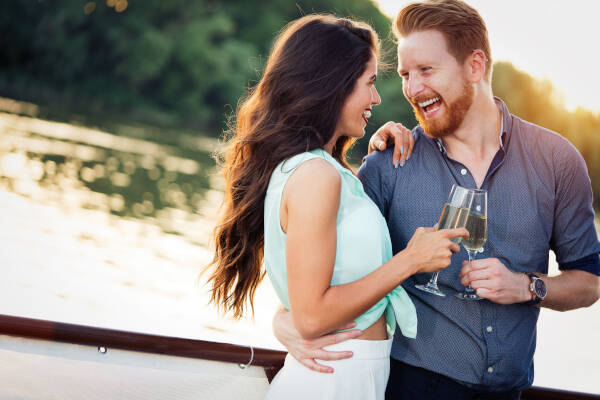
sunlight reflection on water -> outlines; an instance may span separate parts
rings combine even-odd
[[[0,289],[10,301],[0,303],[0,313],[4,313],[128,330],[279,348],[270,332],[270,318],[277,303],[270,285],[262,285],[257,296],[258,309],[269,310],[254,321],[249,318],[236,323],[217,314],[213,307],[207,306],[207,289],[197,275],[212,257],[207,247],[222,197],[222,184],[216,174],[211,152],[219,148],[217,140],[183,135],[175,141],[181,146],[153,142],[139,138],[143,132],[136,131],[137,138],[121,137],[97,130],[0,112],[0,201],[6,214],[3,220],[3,243],[11,245],[3,252],[2,261],[7,278],[0,283]]]

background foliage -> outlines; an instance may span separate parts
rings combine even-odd
[[[199,135],[220,136],[227,113],[233,110],[246,89],[257,81],[275,35],[289,21],[310,12],[327,12],[342,16],[351,16],[371,23],[383,39],[384,59],[392,66],[377,83],[383,102],[376,110],[366,137],[383,122],[394,119],[412,127],[415,122],[409,107],[402,95],[401,82],[395,73],[395,55],[389,20],[369,0],[270,0],[251,2],[239,0],[150,0],[140,1],[19,0],[0,3],[0,35],[3,39],[3,50],[0,54],[0,95],[39,103],[44,117],[66,119],[73,113],[97,124],[112,120],[137,121],[161,127],[193,129]],[[518,116],[561,133],[574,143],[586,159],[597,200],[600,196],[600,115],[583,109],[568,111],[550,82],[537,80],[506,63],[496,63],[493,84],[495,94],[505,100],[510,110]],[[366,140],[361,140],[353,151],[355,161],[365,152]]]

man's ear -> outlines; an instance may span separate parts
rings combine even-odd
[[[465,65],[468,75],[472,83],[477,83],[484,79],[488,65],[488,61],[487,57],[483,51],[479,49],[474,49],[472,53],[469,55],[465,61]]]

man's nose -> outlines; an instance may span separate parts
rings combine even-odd
[[[406,87],[407,95],[410,97],[415,97],[420,93],[422,92],[424,86],[422,80],[417,78],[418,77],[410,77],[406,82]]]

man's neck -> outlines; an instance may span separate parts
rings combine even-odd
[[[497,106],[491,93],[485,95],[480,93],[474,100],[472,105],[459,128],[455,131],[442,139],[447,152],[449,156],[459,161],[464,161],[471,160],[476,162],[486,160],[497,152],[500,146],[500,141],[502,114]]]
[[[475,97],[472,105],[459,128],[451,134],[442,139],[448,156],[464,165],[469,169],[477,187],[481,188],[492,161],[500,146],[502,113],[498,108],[490,91],[484,96]]]

